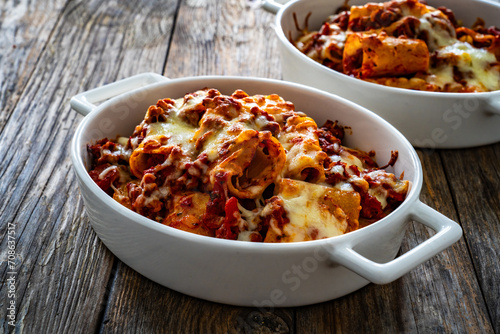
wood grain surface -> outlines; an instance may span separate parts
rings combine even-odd
[[[384,285],[371,284],[351,294],[332,301],[303,307],[263,309],[228,306],[187,296],[150,281],[128,267],[107,250],[90,226],[69,158],[69,142],[82,116],[71,110],[68,100],[77,93],[142,72],[155,72],[171,78],[204,75],[241,75],[281,79],[281,70],[277,42],[272,26],[275,16],[260,8],[258,0],[166,0],[127,1],[97,0],[8,0],[0,3],[0,246],[2,252],[0,296],[0,333],[354,333],[500,333],[500,170],[500,143],[472,149],[450,150],[418,150],[425,176],[421,201],[461,224],[465,234],[459,242],[392,283]],[[434,232],[415,221],[408,227],[400,252],[404,253],[428,238]],[[9,279],[15,277],[15,326],[9,326]],[[8,262],[9,231],[15,231],[15,263],[11,269]]]

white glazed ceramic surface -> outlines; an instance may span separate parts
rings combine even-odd
[[[333,14],[337,8],[344,4],[344,0],[300,0],[291,2],[283,6],[274,1],[266,1],[266,9],[273,11],[278,10],[275,27],[280,47],[284,80],[291,81],[314,87],[339,95],[365,107],[383,117],[399,130],[415,147],[436,148],[464,148],[494,143],[500,141],[500,91],[469,94],[425,92],[388,87],[363,81],[332,70],[314,61],[303,54],[290,43],[289,38],[295,39],[299,34],[295,26],[293,14],[297,14],[297,20],[303,28],[306,15],[311,14],[309,21],[309,31],[317,30],[329,15]],[[487,25],[500,25],[500,4],[478,0],[428,0],[428,4],[435,7],[444,6],[453,10],[457,19],[461,19],[466,26],[473,24],[477,17],[483,18]],[[357,5],[366,4],[367,0],[351,0],[348,5]]]
[[[147,73],[77,95],[70,101],[73,108],[86,115],[73,137],[71,157],[92,226],[105,245],[122,261],[138,272],[152,280],[182,293],[212,301],[244,306],[273,307],[306,305],[333,299],[357,290],[370,282],[383,284],[394,280],[449,246],[460,238],[462,231],[459,225],[420,202],[419,195],[422,184],[422,172],[418,156],[408,141],[389,124],[378,116],[348,101],[318,90],[295,84],[265,79],[230,77],[198,77],[170,80],[155,74]],[[118,135],[128,136],[143,118],[147,108],[161,98],[175,98],[204,87],[216,88],[226,95],[241,88],[250,94],[278,94],[321,123],[327,119],[337,120],[352,127],[352,135],[348,135],[347,145],[366,150],[375,150],[379,161],[383,163],[389,160],[391,150],[399,150],[399,158],[392,171],[398,175],[404,171],[405,178],[413,183],[407,198],[401,206],[387,217],[368,227],[342,236],[309,242],[282,244],[267,244],[219,239],[196,235],[159,224],[125,208],[99,189],[86,172],[90,161],[85,146],[103,137],[114,138]],[[410,220],[416,220],[435,230],[436,234],[415,248],[393,260],[399,250],[406,226]],[[96,107],[95,102],[143,85]]]

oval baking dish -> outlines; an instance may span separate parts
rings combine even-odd
[[[411,145],[395,128],[378,116],[353,103],[325,92],[297,84],[267,79],[232,77],[195,77],[170,80],[157,74],[146,73],[79,94],[70,101],[73,108],[86,116],[76,130],[71,147],[71,158],[92,227],[103,242],[120,260],[149,279],[177,291],[206,300],[242,306],[298,306],[334,299],[359,289],[370,282],[381,284],[393,281],[454,243],[461,237],[462,231],[459,225],[419,201],[422,184],[422,170],[417,154]],[[250,94],[277,94],[294,103],[297,109],[305,112],[320,123],[328,119],[336,120],[352,128],[352,134],[347,136],[346,144],[366,151],[375,150],[379,161],[389,161],[392,149],[399,151],[399,159],[390,171],[398,175],[404,171],[405,178],[411,182],[411,188],[404,202],[388,216],[365,228],[339,236],[320,240],[280,244],[268,244],[220,239],[197,235],[157,223],[130,210],[115,201],[97,186],[88,174],[90,159],[86,145],[105,137],[114,138],[118,135],[129,135],[143,118],[148,107],[164,97],[178,97],[204,87],[216,88],[224,94],[230,94],[239,88]],[[396,258],[407,225],[413,219],[433,229],[436,233],[417,247]],[[94,103],[109,99],[97,107]]]
[[[399,130],[415,147],[430,148],[464,148],[494,143],[500,140],[500,91],[476,93],[451,93],[419,91],[385,86],[361,80],[330,69],[313,60],[298,50],[289,39],[295,40],[300,34],[295,25],[294,14],[302,27],[308,15],[308,26],[310,31],[318,30],[324,21],[340,7],[344,5],[345,0],[297,0],[282,5],[275,1],[265,1],[265,8],[276,13],[275,30],[278,37],[282,63],[283,80],[300,83],[339,95],[365,107],[383,117]],[[497,25],[500,14],[500,4],[479,0],[428,0],[427,5],[435,7],[445,6],[453,11],[457,20],[462,20],[464,26],[471,26],[479,17],[485,20],[486,26]],[[348,5],[365,5],[367,0],[348,1]]]

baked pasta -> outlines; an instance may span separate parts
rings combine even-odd
[[[93,164],[89,174],[98,186],[124,206],[159,223],[189,232],[212,237],[260,242],[291,242],[323,239],[353,231],[382,218],[392,211],[405,199],[410,183],[388,172],[384,168],[395,163],[398,152],[393,152],[391,159],[383,169],[376,164],[373,152],[364,152],[343,146],[344,128],[336,122],[328,121],[321,127],[303,112],[296,111],[294,105],[275,94],[250,96],[240,89],[229,96],[221,94],[218,90],[206,88],[175,99],[166,98],[149,107],[143,120],[129,138],[119,137],[114,140],[102,139],[87,146]]]
[[[297,28],[301,31],[300,37],[291,42],[302,52],[314,60],[334,70],[359,79],[388,86],[417,90],[443,92],[482,92],[500,90],[500,31],[495,27],[486,28],[484,22],[479,18],[471,28],[464,27],[456,20],[453,12],[445,7],[434,8],[416,0],[395,0],[382,3],[368,3],[362,6],[351,6],[347,8],[340,8],[335,15],[330,16],[318,31],[308,31],[306,18],[305,28],[300,28],[296,19]]]

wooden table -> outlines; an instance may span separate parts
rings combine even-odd
[[[262,9],[257,1],[243,0],[156,0],[136,1],[90,0],[8,0],[0,2],[0,228],[2,257],[0,302],[1,332],[32,333],[189,333],[488,333],[500,333],[500,171],[500,143],[472,149],[419,151],[425,174],[422,201],[461,224],[465,234],[459,242],[391,284],[368,286],[339,299],[312,306],[263,310],[223,305],[192,298],[159,285],[141,276],[114,257],[99,240],[89,224],[69,158],[70,139],[83,117],[70,109],[69,99],[77,93],[142,72],[156,72],[172,78],[212,74],[282,78],[276,37],[271,26],[275,16]],[[429,229],[414,223],[407,231],[401,253],[430,237]],[[15,326],[8,325],[15,317]]]

